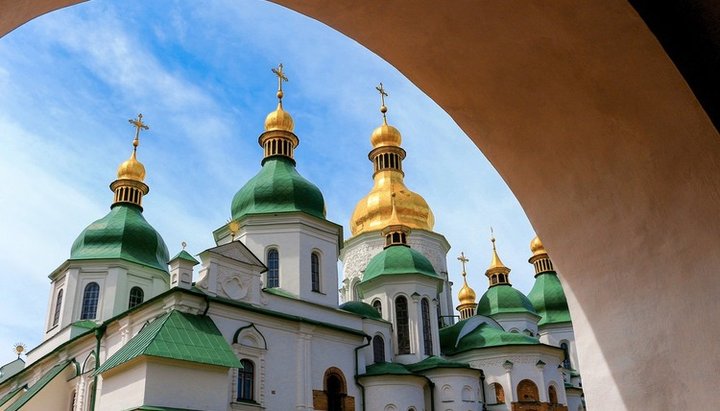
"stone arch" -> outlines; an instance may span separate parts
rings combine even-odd
[[[494,382],[489,385],[493,389],[495,404],[500,404],[505,403],[505,395],[503,385],[497,382]]]
[[[89,372],[95,370],[97,363],[97,355],[94,350],[88,354],[88,355],[83,362],[82,369],[81,373],[84,374]]]
[[[539,402],[539,393],[537,385],[532,381],[528,379],[523,379],[518,383],[517,388],[517,397],[519,402]]]
[[[232,340],[233,344],[239,344],[245,346],[267,350],[267,343],[264,336],[257,328],[254,323],[249,324],[249,325],[239,328],[235,333]]]
[[[475,400],[474,391],[472,387],[468,385],[465,385],[462,390],[461,397],[462,401],[467,402],[472,402]]]
[[[440,393],[441,395],[441,401],[452,401],[453,397],[453,389],[451,385],[447,384],[446,384],[441,387]]]

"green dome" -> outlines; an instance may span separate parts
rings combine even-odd
[[[519,333],[513,333],[505,331],[497,325],[494,325],[480,319],[480,317],[471,317],[471,318],[461,321],[451,326],[441,329],[439,333],[441,348],[444,355],[452,355],[474,349],[510,345],[535,345],[540,344],[538,339]]]
[[[106,216],[92,223],[77,237],[72,246],[70,260],[99,259],[123,259],[167,272],[167,264],[169,257],[166,245],[159,233],[145,220],[139,207],[129,204],[116,204]]]
[[[562,286],[555,272],[546,272],[537,276],[533,287],[528,296],[528,298],[539,315],[542,317],[538,324],[540,326],[550,324],[562,323],[571,321],[570,315],[565,295]]]
[[[383,275],[421,274],[435,278],[439,278],[438,277],[432,265],[428,259],[419,252],[405,245],[393,245],[385,249],[370,260],[364,272],[362,281],[365,282]]]
[[[488,316],[504,313],[529,313],[538,315],[529,299],[521,292],[515,289],[510,284],[501,284],[489,288],[479,300],[476,313],[479,315]]]
[[[293,160],[284,156],[274,156],[264,159],[262,169],[236,193],[232,201],[231,212],[233,219],[239,219],[250,214],[257,214],[301,211],[319,218],[325,218],[324,200],[321,192],[316,186],[301,176],[297,171]]]
[[[339,306],[340,309],[346,311],[365,317],[376,319],[382,319],[382,318],[379,312],[369,304],[359,301],[349,301]]]

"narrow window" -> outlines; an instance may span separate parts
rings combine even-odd
[[[517,388],[517,392],[518,398],[520,402],[539,402],[538,388],[533,381],[525,379],[518,384]]]
[[[548,396],[550,404],[558,404],[557,392],[556,391],[555,387],[551,385],[548,389]]]
[[[52,326],[54,326],[58,325],[59,321],[62,304],[63,295],[63,291],[62,289],[58,291],[56,298],[54,314]]]
[[[403,296],[398,296],[395,301],[395,311],[397,327],[398,355],[409,354],[410,352],[409,324],[407,299]]]
[[[100,293],[99,286],[96,282],[92,282],[87,284],[84,290],[81,314],[80,318],[81,320],[88,319],[95,319],[96,317],[97,307]]]
[[[385,363],[385,345],[383,337],[377,334],[373,339],[373,349],[374,363]]]
[[[128,308],[132,308],[140,304],[144,301],[144,292],[141,287],[135,286],[130,291]]]
[[[427,299],[422,299],[421,306],[422,321],[422,325],[424,348],[424,355],[433,355],[433,350],[431,329],[430,310],[429,303]]]
[[[562,364],[563,368],[567,369],[571,369],[568,344],[565,342],[560,343],[560,347],[563,351],[563,355],[564,355]]]
[[[343,400],[346,395],[346,391],[343,377],[333,372],[329,373],[326,373],[325,383],[327,399],[327,411],[339,411],[343,410]]]
[[[279,254],[277,249],[270,249],[267,253],[267,265],[268,269],[267,274],[267,287],[272,288],[279,287]]]
[[[243,359],[241,362],[243,368],[238,370],[238,378],[237,401],[254,401],[254,363],[247,359]]]
[[[373,302],[373,308],[375,308],[381,316],[382,314],[382,303],[378,300],[377,300]]]
[[[312,291],[320,292],[320,258],[317,252],[313,252],[311,255],[311,273]]]
[[[495,393],[495,404],[500,404],[505,403],[505,397],[504,390],[501,384],[497,383],[493,383],[492,385],[494,389]]]

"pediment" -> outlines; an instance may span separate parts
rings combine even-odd
[[[222,256],[239,262],[260,268],[262,272],[266,271],[266,267],[263,262],[240,241],[233,241],[222,245],[208,249],[199,254],[203,261],[206,261],[209,253]]]

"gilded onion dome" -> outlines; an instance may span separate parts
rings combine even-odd
[[[468,284],[466,278],[466,273],[463,272],[463,286],[458,294],[458,299],[461,304],[474,304],[476,300],[476,293]]]
[[[544,246],[538,236],[536,235],[531,241],[530,245],[530,249],[534,257],[535,256],[543,254],[547,254],[546,250],[545,250]]]
[[[280,130],[284,131],[293,132],[294,130],[294,121],[290,114],[282,108],[282,101],[279,101],[278,105],[276,110],[272,112],[267,115],[265,120],[264,127],[265,131],[269,131]],[[281,98],[283,92],[279,90],[278,94]]]
[[[405,226],[412,229],[432,230],[434,225],[434,215],[423,197],[407,188],[404,183],[404,174],[402,170],[402,161],[407,153],[400,147],[402,140],[400,132],[394,127],[388,124],[386,116],[387,108],[383,102],[386,95],[381,83],[377,88],[381,95],[382,102],[381,109],[383,116],[383,123],[373,131],[370,140],[373,147],[368,156],[374,167],[374,185],[368,194],[358,202],[351,218],[350,227],[353,236],[368,232],[381,230],[389,224],[394,209],[398,220]]]

